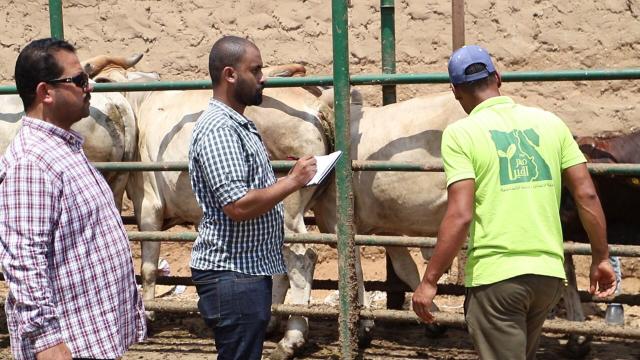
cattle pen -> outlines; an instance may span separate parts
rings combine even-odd
[[[449,83],[447,73],[430,73],[396,74],[395,61],[394,0],[380,0],[381,30],[382,74],[350,74],[349,65],[348,0],[332,0],[333,74],[329,76],[310,76],[299,78],[272,78],[266,83],[267,87],[318,86],[334,86],[335,90],[336,148],[344,153],[336,168],[336,180],[338,191],[338,215],[339,223],[337,234],[292,234],[286,236],[285,243],[327,244],[338,245],[339,277],[337,286],[340,294],[339,308],[278,305],[272,309],[275,314],[300,315],[310,317],[337,317],[340,331],[341,357],[351,359],[357,351],[357,325],[360,319],[376,319],[400,322],[419,322],[413,312],[392,310],[361,310],[356,299],[355,268],[356,245],[433,247],[436,241],[432,238],[361,235],[354,234],[353,217],[354,213],[352,179],[352,171],[442,171],[442,163],[397,163],[385,161],[352,161],[350,150],[349,103],[350,85],[381,85],[384,105],[395,102],[395,84],[418,84]],[[640,79],[640,69],[607,70],[525,71],[503,73],[504,82],[619,80]],[[640,339],[640,329],[588,326],[573,322],[555,320],[545,323],[544,331],[625,338]],[[96,84],[95,92],[166,90],[211,89],[211,82],[207,80],[194,81]],[[116,171],[186,171],[188,166],[184,162],[160,163],[95,163],[97,169]],[[163,241],[192,242],[197,233],[129,232],[130,241]],[[593,175],[640,175],[640,164],[595,165],[590,164],[589,169]],[[62,0],[49,0],[51,37],[64,38]],[[464,43],[463,0],[452,0],[454,48]],[[157,300],[144,304],[148,310],[179,312],[197,312],[196,304],[180,304]],[[640,246],[610,246],[612,255],[640,257]],[[464,327],[464,319],[460,316],[443,314],[438,319],[441,324]],[[566,254],[590,255],[589,245],[565,244]],[[605,301],[640,305],[640,296],[624,294]],[[399,292],[410,291],[404,286],[375,283],[367,288]],[[191,284],[187,278],[160,278],[157,284]],[[294,164],[288,161],[273,161],[274,170],[287,170]],[[444,293],[462,294],[462,287],[450,285],[441,287]],[[0,86],[0,94],[16,93],[15,86]],[[314,286],[330,288],[336,284],[314,282]],[[596,301],[585,293],[581,293],[582,301]]]

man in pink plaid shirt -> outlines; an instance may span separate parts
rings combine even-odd
[[[0,263],[9,286],[9,293],[5,306],[13,356],[17,359],[57,360],[80,359],[116,359],[123,355],[130,345],[145,338],[144,308],[136,286],[128,239],[110,189],[101,175],[88,161],[82,149],[83,138],[69,127],[88,115],[91,86],[76,56],[74,47],[65,41],[52,39],[35,40],[24,48],[18,57],[15,70],[16,85],[27,114],[22,118],[22,127],[0,161]]]

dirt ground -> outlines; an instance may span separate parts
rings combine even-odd
[[[442,339],[430,339],[425,336],[423,327],[416,324],[398,324],[378,322],[374,331],[372,346],[362,351],[362,358],[368,359],[477,359],[471,340],[465,331],[451,328]],[[124,359],[139,359],[164,360],[176,355],[189,360],[209,358],[215,351],[211,341],[203,337],[201,322],[197,317],[183,318],[169,316],[153,326],[158,331],[147,344],[135,346]],[[309,342],[297,359],[338,359],[340,352],[337,323],[328,320],[310,320]],[[636,341],[605,338],[594,338],[592,349],[586,359],[612,360],[617,359],[640,359],[640,347]],[[362,261],[365,280],[385,280],[384,249],[377,247],[365,247],[362,252]],[[188,275],[188,262],[189,244],[169,244],[161,249],[161,256],[169,262],[172,274]],[[319,256],[314,278],[337,280],[337,251],[327,246],[316,245]],[[543,334],[538,359],[556,360],[560,358],[568,358],[564,345],[568,339],[560,334]],[[640,294],[640,258],[625,258],[623,262],[623,293]],[[590,260],[589,256],[575,256],[579,290],[588,289],[588,268]],[[462,313],[463,298],[455,296],[439,296],[435,299],[444,312]],[[605,304],[584,303],[583,308],[589,322],[604,323]],[[312,293],[312,304],[336,304],[336,291],[315,289]],[[640,328],[640,306],[625,306],[625,326]],[[384,308],[386,304],[384,294],[375,292],[367,294],[372,298],[372,305],[377,308]],[[422,258],[417,248],[411,250],[412,254],[422,275],[427,263]],[[265,345],[264,355],[268,354],[280,340],[281,332],[270,338]],[[193,287],[188,289],[179,297],[191,299],[195,298]],[[167,298],[177,297],[171,294],[172,286],[163,286]],[[407,294],[404,308],[409,309],[410,294]],[[140,251],[133,246],[134,253]]]
[[[362,359],[477,359],[472,342],[464,330],[450,328],[443,338],[431,339],[425,336],[423,327],[417,324],[397,324],[377,321],[371,346],[362,351]],[[200,318],[194,315],[161,314],[151,326],[152,334],[146,342],[132,347],[122,360],[171,360],[177,357],[184,360],[215,359],[215,348]],[[340,352],[336,320],[323,320],[311,319],[309,341],[296,359],[338,359]],[[617,359],[640,359],[640,347],[636,341],[608,338],[594,338],[592,349],[586,359],[612,360]],[[169,263],[171,275],[189,276],[188,262],[191,244],[165,243],[161,250],[161,257]],[[386,276],[384,261],[384,248],[368,247],[363,250],[363,269],[366,280],[383,280]],[[320,258],[315,273],[315,279],[337,279],[337,251],[327,246],[315,246]],[[567,337],[557,334],[543,334],[538,359],[555,360],[568,357],[564,347]],[[636,294],[640,292],[640,258],[626,258],[623,262],[623,293]],[[178,300],[192,300],[197,297],[193,287],[187,287],[182,294],[176,294],[174,286],[158,286],[158,296],[165,299]],[[437,296],[436,301],[444,312],[462,313],[463,298],[456,296]],[[587,272],[590,259],[586,256],[575,256],[579,289],[584,290],[588,285]],[[584,303],[583,307],[589,322],[603,323],[605,304]],[[312,304],[335,304],[336,291],[315,289],[312,293]],[[625,306],[625,326],[640,328],[640,306]],[[8,334],[0,329],[0,359],[10,358]],[[384,308],[386,304],[383,292],[368,293],[372,300],[373,308]],[[283,333],[279,332],[271,336],[265,344],[264,355],[274,349]],[[417,249],[413,249],[412,254],[418,265],[420,272],[424,271],[426,264]],[[132,242],[132,249],[137,269],[139,266],[139,245]],[[0,283],[0,294],[6,293],[5,283]],[[407,294],[404,308],[408,310],[410,294]],[[175,227],[173,231],[190,230],[184,227]]]

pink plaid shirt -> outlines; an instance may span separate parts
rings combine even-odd
[[[35,359],[35,353],[62,342],[66,343],[74,357],[93,358],[116,358],[121,356],[131,344],[143,340],[146,332],[143,304],[135,283],[132,259],[127,236],[110,189],[102,176],[88,161],[82,149],[83,138],[75,131],[67,131],[40,120],[24,117],[22,127],[0,161],[0,263],[9,286],[9,293],[5,306],[13,355],[18,359]]]

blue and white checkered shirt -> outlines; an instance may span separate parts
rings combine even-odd
[[[223,207],[244,197],[249,190],[269,187],[277,181],[270,164],[268,154],[254,123],[220,101],[212,99],[208,107],[197,120],[192,136],[189,152],[189,169],[191,184],[197,200],[203,211],[203,217],[198,229],[199,233],[192,250],[190,267],[200,270],[229,270],[252,275],[270,275],[286,272],[282,251],[284,235],[284,211],[282,203],[257,218],[239,222],[231,219],[222,211]]]

